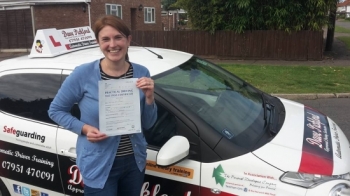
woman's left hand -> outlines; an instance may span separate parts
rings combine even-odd
[[[146,99],[146,103],[149,105],[151,105],[154,101],[154,82],[151,78],[143,77],[141,78],[139,78],[136,83],[136,86],[142,90],[145,95]]]

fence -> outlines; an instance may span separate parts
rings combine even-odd
[[[22,9],[20,10],[0,10],[0,49],[19,49],[17,48],[24,49],[31,48],[34,39],[32,27],[31,13],[31,9]]]
[[[142,46],[149,47],[157,47],[178,50],[201,56],[205,56],[224,59],[250,59],[273,60],[322,60],[323,54],[323,31],[303,31],[288,33],[283,31],[263,30],[251,31],[242,34],[238,34],[231,31],[218,31],[213,34],[202,31],[132,31],[133,41]]]

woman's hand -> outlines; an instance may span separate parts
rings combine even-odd
[[[146,103],[149,105],[151,105],[154,101],[154,82],[151,78],[143,77],[137,80],[136,86],[142,90],[145,95],[146,99]]]
[[[102,141],[103,140],[107,138],[108,136],[106,134],[102,133],[96,128],[92,126],[85,124],[82,129],[82,133],[87,136],[87,140],[93,143],[96,142]]]

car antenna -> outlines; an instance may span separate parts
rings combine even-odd
[[[135,44],[138,46],[142,47],[152,53],[156,55],[159,59],[163,59],[164,58],[160,55],[152,51],[145,47],[144,47],[137,43],[133,41],[131,42]]]

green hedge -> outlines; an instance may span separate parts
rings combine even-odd
[[[217,30],[233,30],[240,33],[249,30],[282,30],[290,32],[292,31],[311,30],[321,30],[323,26],[327,25],[328,21],[328,14],[330,9],[336,7],[336,1],[332,0],[248,0],[178,0],[176,6],[184,8],[187,12],[192,24],[192,28],[214,32]]]

